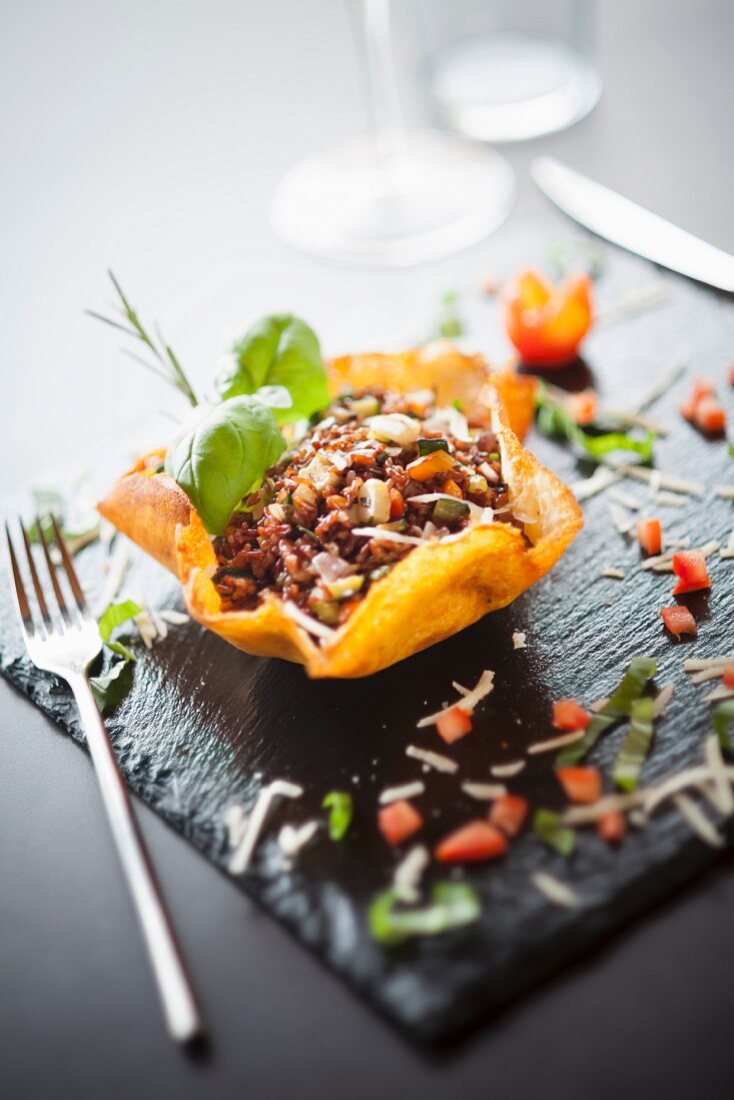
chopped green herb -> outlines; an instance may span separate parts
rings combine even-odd
[[[712,721],[713,727],[719,739],[723,751],[729,755],[734,757],[734,749],[729,734],[730,727],[734,724],[734,700],[727,700],[716,707],[712,714]]]
[[[575,832],[573,828],[564,825],[559,813],[543,808],[536,810],[533,819],[533,829],[544,843],[564,857],[569,857],[573,852],[575,845]]]
[[[734,444],[729,444],[728,449],[728,456],[734,458]]]
[[[314,532],[307,528],[301,525],[296,525],[298,531],[304,536],[309,538],[320,546],[320,541],[318,537]]]
[[[447,292],[442,296],[439,316],[438,329],[440,336],[449,339],[461,336],[464,330],[462,322],[457,308],[458,296],[455,292]]]
[[[645,688],[656,672],[656,661],[652,658],[639,657],[633,659],[618,687],[602,709],[593,716],[583,738],[565,747],[556,759],[556,766],[563,767],[579,763],[592,749],[601,735],[617,722],[629,714],[633,701],[641,696]]]
[[[581,267],[585,269],[590,277],[595,281],[604,271],[604,252],[601,247],[589,241],[571,241],[551,240],[546,246],[545,253],[546,263],[551,273],[555,279],[560,279],[575,269]]]
[[[443,525],[455,522],[467,513],[468,507],[466,502],[458,498],[456,499],[441,499],[436,502],[433,510],[432,517],[433,522],[439,525]]]
[[[550,438],[567,440],[585,456],[599,461],[607,455],[619,451],[638,453],[643,462],[652,462],[655,433],[649,432],[641,440],[628,433],[618,431],[593,433],[583,430],[564,406],[549,394],[547,388],[540,384],[536,398],[536,424],[540,432]]]
[[[133,664],[128,660],[124,658],[112,664],[108,670],[98,676],[89,678],[89,683],[97,703],[103,714],[110,714],[116,709],[132,688],[133,680]]]
[[[451,404],[454,409],[461,413],[463,412],[462,404],[459,399],[454,399]]]
[[[423,456],[434,452],[440,450],[448,452],[449,450],[448,442],[442,438],[431,439],[419,438],[417,444],[419,455]]]
[[[119,603],[109,605],[99,619],[99,632],[103,642],[107,643],[116,628],[142,612],[140,606],[132,600],[128,599]]]
[[[476,922],[481,914],[481,905],[475,890],[468,883],[444,882],[435,884],[431,893],[430,903],[424,907],[409,909],[399,908],[396,892],[391,888],[378,896],[370,907],[368,921],[371,934],[374,939],[385,946],[398,946],[413,937],[438,935]]]
[[[331,791],[323,798],[322,807],[329,810],[329,834],[332,840],[339,841],[346,835],[353,817],[353,802],[352,797],[348,792],[338,791]]]
[[[648,754],[653,734],[653,699],[647,695],[633,701],[630,707],[631,726],[622,744],[613,769],[613,781],[621,790],[632,791],[637,788],[639,777]]]

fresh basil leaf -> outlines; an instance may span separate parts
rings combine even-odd
[[[165,464],[166,471],[186,493],[209,533],[215,535],[221,534],[239,503],[277,460],[285,448],[285,442],[279,430],[272,411],[255,397],[239,396],[227,400],[218,406],[201,408],[191,421],[183,427],[168,449]]]
[[[385,891],[374,900],[370,908],[368,918],[370,933],[375,940],[386,946],[398,946],[413,937],[438,935],[477,921],[481,914],[481,905],[475,890],[467,883],[442,882],[434,885],[429,905],[411,909],[399,909],[396,892],[392,889]]]
[[[216,380],[216,386],[223,399],[254,394],[265,387],[279,386],[287,389],[291,399],[290,407],[276,406],[276,419],[282,424],[294,422],[308,417],[328,405],[329,397],[325,370],[318,339],[312,329],[303,321],[289,314],[267,316],[255,323],[235,346],[232,355]]]
[[[119,626],[133,618],[143,610],[132,600],[128,599],[115,604],[110,604],[100,617],[98,623],[100,636],[103,642],[108,643],[114,630]]]
[[[330,810],[328,827],[330,838],[335,841],[341,840],[347,833],[353,817],[353,801],[351,796],[348,792],[336,791],[331,791],[323,798],[322,807]]]
[[[548,809],[540,808],[535,812],[533,819],[533,829],[544,843],[564,857],[569,857],[573,852],[575,845],[575,832],[573,828],[564,825],[559,814]]]
[[[287,388],[281,385],[267,385],[259,388],[254,395],[270,408],[283,410],[292,408],[293,402],[292,398]]]
[[[98,676],[89,678],[89,683],[98,705],[103,714],[112,713],[127,695],[132,688],[133,680],[133,664],[129,661],[124,659],[115,663],[105,672]]]

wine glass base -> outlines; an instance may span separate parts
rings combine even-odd
[[[515,189],[514,173],[505,159],[493,151],[455,137],[431,131],[408,131],[399,155],[388,160],[378,157],[374,140],[365,138],[350,142],[296,164],[281,181],[276,190],[270,212],[272,227],[279,238],[295,249],[343,264],[370,267],[405,267],[454,253],[483,239],[504,221],[512,206]]]
[[[498,33],[455,43],[437,55],[433,65],[432,94],[442,122],[471,139],[492,142],[509,142],[526,140],[559,131],[578,121],[591,111],[600,97],[602,86],[598,72],[590,60],[563,42],[512,33]]]

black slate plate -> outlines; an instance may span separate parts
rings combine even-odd
[[[250,875],[237,882],[367,999],[417,1039],[438,1039],[460,1031],[589,947],[715,858],[672,809],[663,810],[643,831],[632,831],[619,851],[610,851],[591,831],[582,835],[570,862],[549,852],[531,833],[518,839],[503,862],[466,871],[483,899],[483,920],[464,932],[387,951],[371,942],[364,922],[369,900],[389,882],[396,859],[375,832],[376,799],[381,788],[420,777],[427,792],[416,801],[428,820],[425,837],[429,843],[482,808],[459,791],[462,779],[489,780],[489,765],[517,758],[527,744],[550,735],[550,701],[567,695],[590,701],[608,692],[634,654],[655,655],[659,662],[658,685],[674,680],[677,692],[655,734],[655,746],[643,778],[648,783],[699,759],[709,723],[707,706],[681,670],[685,655],[710,656],[732,648],[731,610],[734,562],[712,559],[713,591],[690,601],[701,627],[697,642],[676,644],[662,630],[658,608],[670,602],[671,578],[639,571],[639,550],[613,529],[603,495],[585,504],[586,528],[557,569],[521,600],[447,642],[366,681],[309,683],[298,666],[246,657],[192,624],[176,628],[136,666],[134,690],[108,725],[129,787],[222,870],[228,865],[223,813],[234,802],[250,807],[261,785],[279,776],[305,786],[303,799],[279,805],[259,847]],[[643,503],[642,511],[661,515],[667,533],[726,541],[734,519],[731,504],[712,495],[711,486],[734,479],[725,441],[706,442],[679,418],[677,408],[693,374],[711,374],[730,408],[726,371],[734,349],[734,318],[731,305],[704,290],[670,277],[670,297],[652,309],[599,327],[586,344],[587,360],[564,380],[577,385],[590,371],[604,399],[621,405],[649,386],[682,352],[690,355],[687,375],[657,404],[654,415],[672,429],[656,446],[658,467],[707,483],[707,496],[680,509]],[[451,680],[472,685],[485,667],[496,670],[496,690],[477,710],[474,733],[449,750],[461,766],[458,777],[427,773],[404,753],[409,742],[443,751],[435,733],[416,731],[415,720],[453,696]],[[83,741],[64,685],[35,671],[23,652],[5,582],[0,588],[0,671],[77,741]],[[323,794],[334,787],[353,791],[356,821],[346,841],[334,845],[323,831],[285,872],[275,838],[280,825],[316,817]],[[598,289],[601,306],[660,279],[658,271],[611,251]],[[153,608],[180,606],[177,585],[156,565],[137,553],[123,593],[140,588]],[[538,804],[560,807],[562,800],[547,757],[535,757],[509,787]],[[583,900],[578,910],[556,909],[532,886],[530,875],[543,868],[571,883]],[[533,435],[530,445],[568,481],[585,474],[566,451]],[[505,257],[508,270],[538,255],[539,234],[518,236]],[[77,558],[80,573],[93,584],[99,576],[99,547],[90,547]],[[596,751],[599,764],[610,764],[623,734],[617,730]],[[624,582],[600,578],[605,564],[624,568]],[[514,630],[527,632],[527,650],[513,651],[511,637]],[[644,503],[648,489],[634,481],[623,485]]]

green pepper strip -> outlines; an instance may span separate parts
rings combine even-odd
[[[616,722],[629,715],[632,703],[641,696],[648,682],[655,674],[657,666],[654,658],[638,657],[632,660],[627,671],[612,696],[601,710],[595,714],[586,730],[583,738],[565,747],[556,759],[556,767],[562,767],[577,764],[586,757],[601,736]]]
[[[632,791],[637,788],[639,778],[650,748],[653,734],[653,698],[646,696],[633,701],[631,705],[631,727],[622,744],[614,766],[612,777],[615,784],[622,790]]]

